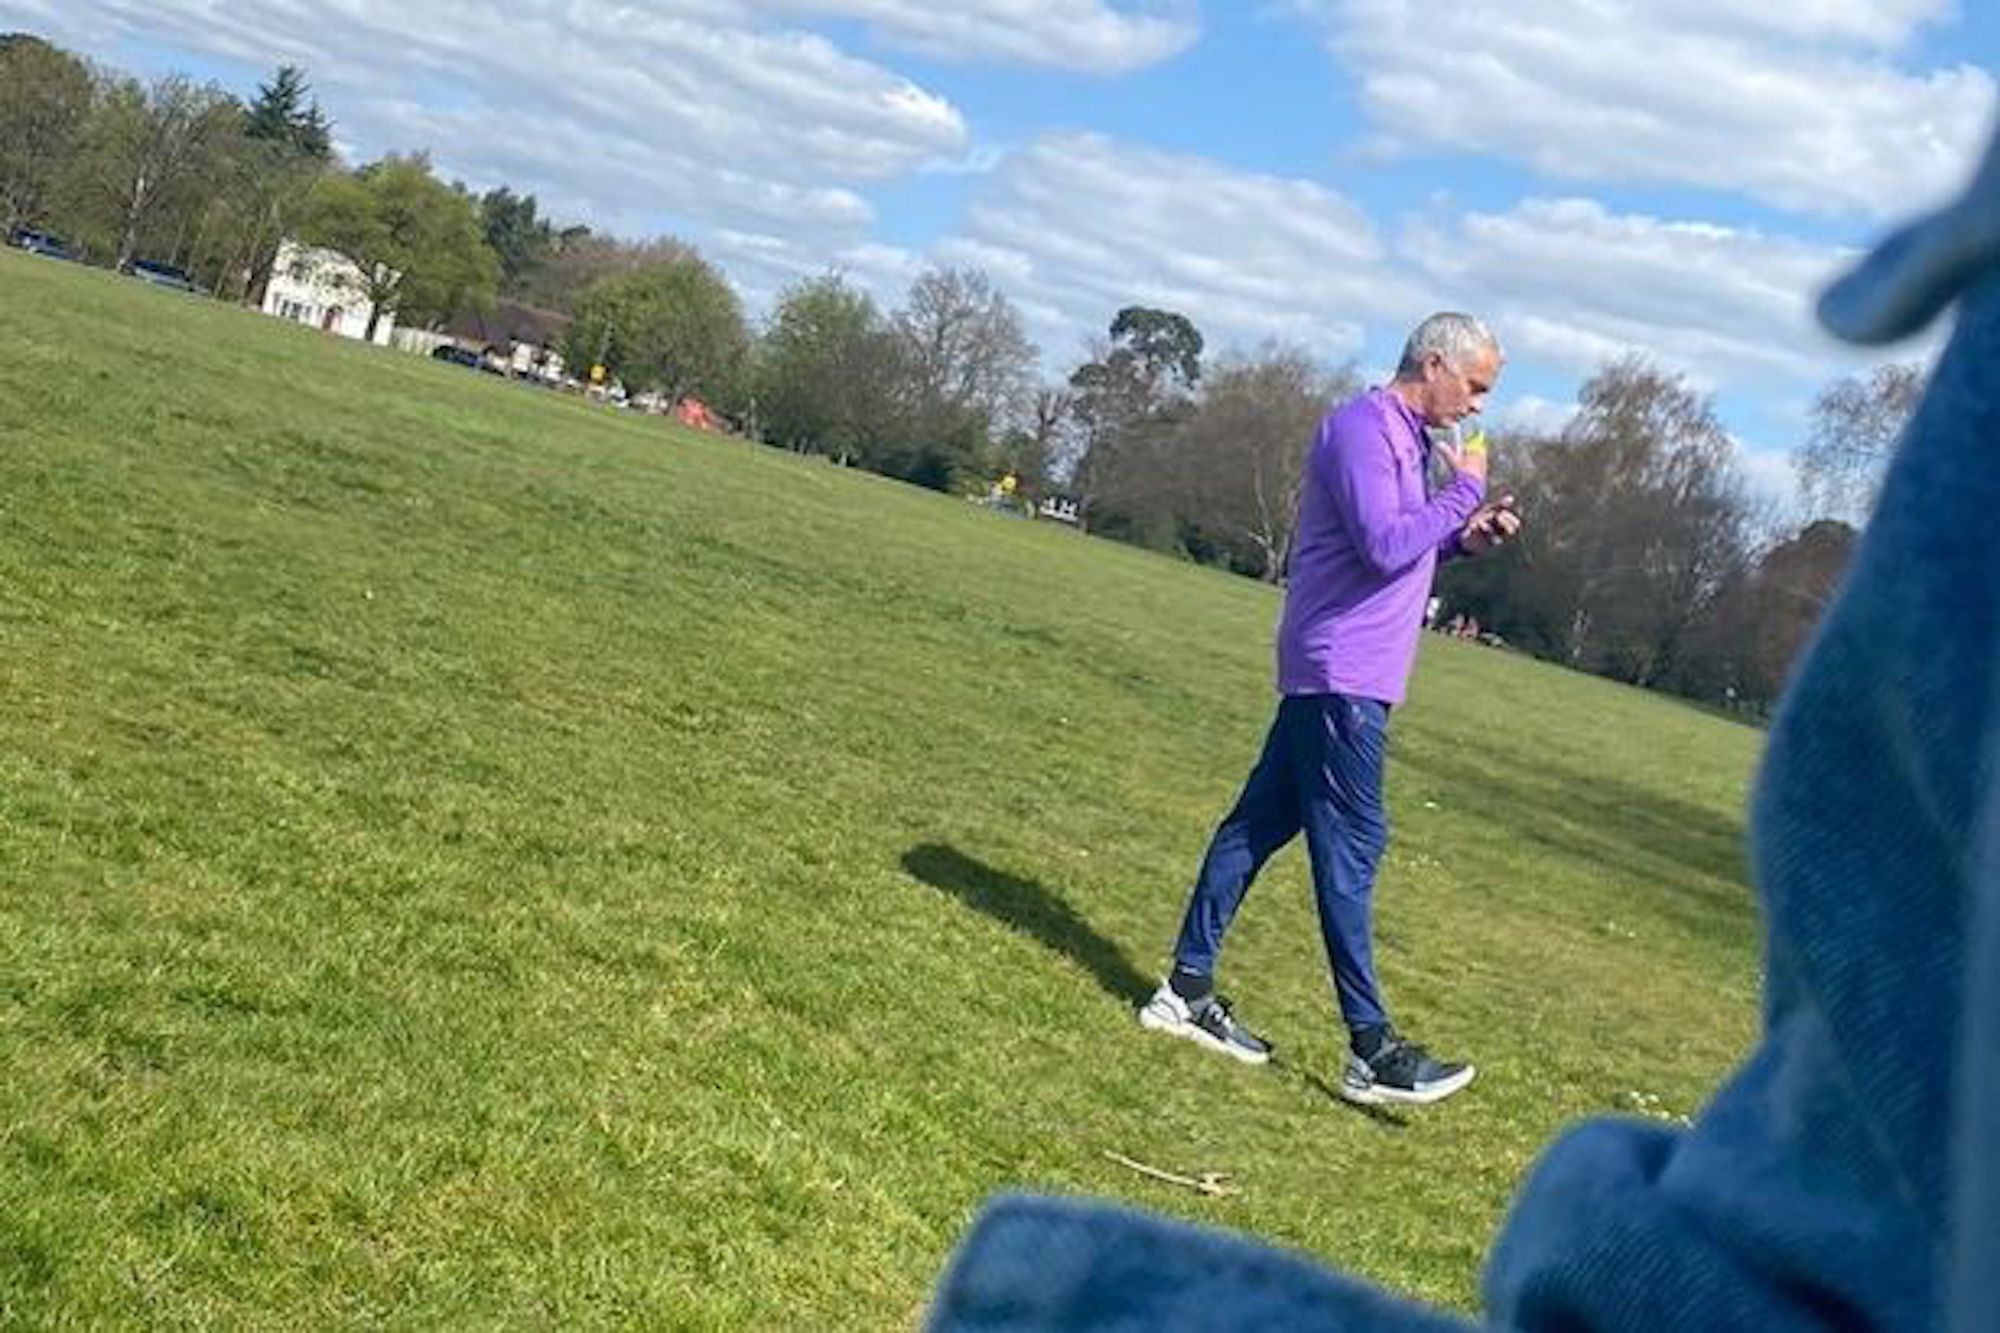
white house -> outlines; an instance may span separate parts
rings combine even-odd
[[[261,308],[264,313],[357,340],[367,338],[372,306],[366,296],[362,270],[336,251],[303,246],[287,238],[280,246]],[[373,340],[377,345],[389,346],[395,326],[394,313],[384,313],[376,326]]]

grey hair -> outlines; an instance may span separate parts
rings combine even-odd
[[[1405,345],[1398,370],[1399,377],[1419,373],[1426,357],[1435,353],[1454,369],[1461,369],[1476,355],[1489,350],[1498,356],[1500,350],[1497,339],[1482,321],[1471,315],[1457,312],[1442,312],[1431,315],[1420,323],[1410,335]]]

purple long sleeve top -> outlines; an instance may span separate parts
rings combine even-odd
[[[1460,473],[1431,496],[1426,483],[1427,446],[1419,416],[1393,392],[1378,387],[1349,400],[1324,418],[1306,463],[1283,615],[1277,641],[1277,684],[1284,695],[1338,693],[1398,704],[1404,699],[1437,559],[1455,544],[1457,533],[1484,498],[1483,482]]]

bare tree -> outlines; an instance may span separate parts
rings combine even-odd
[[[530,305],[572,314],[583,297],[598,281],[680,261],[694,253],[685,243],[668,237],[635,242],[592,232],[578,225],[552,231],[548,252],[522,276],[515,295]]]
[[[1057,474],[1070,419],[1073,397],[1067,386],[1044,384],[1033,391],[1020,424],[1006,431],[996,440],[993,464],[998,471],[1014,477],[1023,499],[1037,500],[1059,484]]]
[[[1741,573],[1750,558],[1751,506],[1734,459],[1734,447],[1706,398],[1640,358],[1626,358],[1599,371],[1580,391],[1580,412],[1559,436],[1535,442],[1517,464],[1516,483],[1531,521],[1507,558],[1509,634],[1546,655],[1642,685],[1654,684],[1671,670],[1691,631],[1721,588]]]
[[[1752,711],[1765,711],[1778,699],[1791,667],[1829,605],[1858,539],[1854,528],[1837,520],[1819,519],[1772,546],[1718,594],[1672,684],[1682,692],[1721,701]]]
[[[888,361],[898,382],[894,416],[873,447],[876,470],[937,489],[950,489],[972,478],[988,476],[995,461],[996,436],[1023,422],[1037,349],[1027,336],[1018,312],[986,274],[976,269],[939,268],[926,271],[913,282],[902,308],[891,318]]]
[[[1229,564],[1273,582],[1283,577],[1294,531],[1303,471],[1317,425],[1331,403],[1358,391],[1359,379],[1351,366],[1328,372],[1301,348],[1272,343],[1253,354],[1226,361],[1211,372],[1195,411],[1177,430],[1174,449],[1184,523],[1199,540],[1213,541]]]
[[[978,269],[940,268],[926,271],[913,282],[903,307],[894,316],[893,325],[904,346],[919,409],[978,415],[988,429],[1013,423],[1026,397],[1037,349],[1028,338],[1017,311],[986,274]]]
[[[1807,443],[1795,454],[1794,465],[1810,515],[1863,521],[1872,507],[1885,467],[1921,395],[1924,376],[1921,365],[1905,363],[1879,366],[1864,380],[1848,376],[1825,387],[1815,401]]]
[[[1075,399],[1073,391],[1065,384],[1046,384],[1036,390],[1031,403],[1025,446],[1013,463],[1018,473],[1032,479],[1038,488],[1053,482],[1064,435],[1072,416]]]

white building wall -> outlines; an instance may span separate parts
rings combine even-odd
[[[372,307],[364,294],[361,270],[343,256],[329,250],[301,246],[288,239],[281,244],[262,307],[264,313],[357,340],[365,339]],[[385,314],[376,326],[374,343],[387,347],[395,330],[394,314]]]

